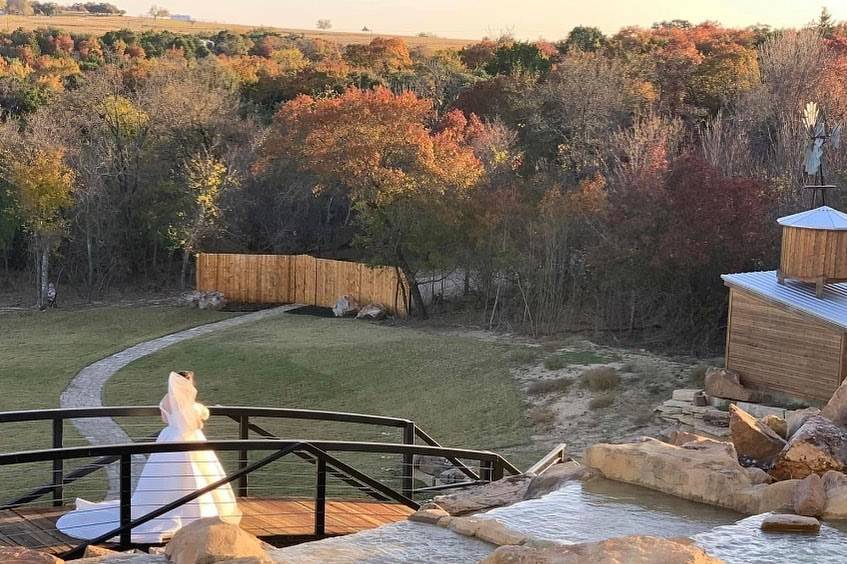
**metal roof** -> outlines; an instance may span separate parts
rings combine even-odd
[[[826,322],[847,330],[847,283],[825,284],[823,298],[817,298],[815,292],[815,285],[787,279],[780,285],[777,280],[776,271],[765,271],[722,275],[721,277],[728,286],[740,288],[760,297],[779,303]]]
[[[843,213],[828,206],[823,206],[818,208],[783,217],[777,220],[780,225],[797,228],[823,230],[847,230],[847,214]]]

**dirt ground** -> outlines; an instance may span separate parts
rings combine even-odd
[[[474,328],[452,328],[439,326],[431,330],[443,333],[526,347],[513,352],[515,365],[510,371],[527,398],[527,414],[537,430],[533,437],[535,452],[546,451],[561,443],[566,443],[570,454],[578,457],[584,448],[597,442],[618,441],[641,435],[655,436],[669,427],[668,423],[659,419],[653,410],[670,397],[674,389],[702,386],[703,367],[723,363],[721,358],[707,359],[679,356],[665,356],[645,350],[600,345],[581,337],[571,337],[560,340],[535,340],[516,335],[495,333]],[[619,376],[618,384],[608,389],[592,391],[581,383],[583,373],[598,370],[606,374],[612,371]]]

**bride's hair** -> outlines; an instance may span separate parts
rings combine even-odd
[[[181,371],[177,371],[177,375],[178,374],[183,377],[190,381],[192,384],[196,384],[196,380],[195,375],[193,371],[183,370]]]

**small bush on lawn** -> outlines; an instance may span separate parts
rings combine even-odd
[[[528,393],[532,395],[539,395],[560,392],[565,392],[569,389],[573,382],[570,378],[564,377],[546,380],[540,380],[532,383],[528,389]]]
[[[612,392],[608,392],[603,394],[596,396],[591,399],[589,403],[589,408],[593,410],[606,408],[610,406],[615,402],[616,394]]]
[[[520,348],[512,351],[509,355],[509,360],[513,363],[519,365],[524,365],[534,363],[538,360],[539,354],[537,350],[528,348]]]
[[[528,418],[536,425],[544,427],[551,427],[556,420],[556,414],[550,407],[543,406],[532,407],[528,412]]]
[[[689,374],[689,380],[694,386],[702,388],[704,386],[705,376],[708,366],[704,364],[700,364],[692,368]]]
[[[616,389],[620,383],[620,377],[617,371],[613,367],[604,366],[587,369],[581,374],[579,379],[581,387],[586,388],[593,392],[601,392]]]
[[[553,371],[559,370],[564,368],[568,366],[566,358],[561,355],[554,355],[545,359],[543,365],[545,369]]]

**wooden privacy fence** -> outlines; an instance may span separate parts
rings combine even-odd
[[[404,280],[393,267],[373,267],[359,263],[316,258],[306,255],[276,255],[212,254],[202,253],[197,256],[196,278],[198,291],[221,291],[229,301],[248,303],[296,303],[326,307],[333,307],[340,296],[349,295],[362,305],[373,303],[383,304],[391,314],[404,317],[408,310],[406,301],[409,294]]]

